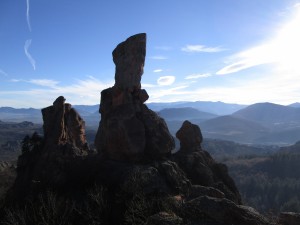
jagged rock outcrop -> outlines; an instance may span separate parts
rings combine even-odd
[[[180,141],[180,150],[174,155],[174,159],[187,175],[187,177],[191,180],[192,184],[199,185],[216,188],[224,193],[225,197],[233,201],[238,204],[242,203],[241,202],[241,198],[239,193],[232,178],[228,174],[228,170],[225,164],[218,163],[211,157],[209,153],[201,148],[202,136],[201,131],[199,127],[193,124],[188,121],[184,121],[183,125],[176,134],[177,137]]]
[[[19,156],[17,166],[17,177],[14,185],[11,191],[13,198],[17,198],[19,201],[46,189],[67,189],[75,175],[79,180],[84,174],[79,173],[78,163],[84,164],[81,161],[89,154],[89,148],[85,136],[85,123],[77,112],[72,108],[70,104],[65,103],[65,97],[61,96],[54,101],[52,106],[42,109],[42,113],[44,122],[44,138],[36,133],[26,139],[23,140],[23,154]]]
[[[133,36],[118,45],[113,52],[113,60],[116,66],[115,81],[115,85],[101,92],[101,100],[99,112],[101,113],[101,120],[95,141],[95,145],[99,153],[104,154],[108,159],[121,160],[138,161],[145,158],[160,158],[170,154],[175,145],[173,138],[169,132],[165,121],[147,107],[144,103],[149,97],[146,91],[141,88],[141,77],[143,73],[144,62],[146,53],[146,34],[142,33]]]
[[[44,122],[43,126],[44,132],[44,137],[46,141],[45,145],[55,145],[60,146],[68,144],[72,146],[73,151],[72,154],[77,155],[87,155],[88,147],[85,135],[85,123],[81,117],[73,107],[69,103],[65,103],[65,99],[62,95],[54,101],[52,106],[42,109],[43,120]]]

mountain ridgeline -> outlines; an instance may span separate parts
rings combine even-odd
[[[259,103],[247,106],[244,105],[230,104],[219,102],[203,102],[200,101],[196,102],[155,103],[145,104],[151,109],[159,114],[166,122],[173,137],[184,120],[189,120],[201,127],[204,137],[208,138],[232,141],[246,144],[261,145],[291,145],[298,141],[300,136],[300,111],[299,104],[296,103],[286,106],[270,103]],[[0,119],[6,122],[17,122],[28,121],[40,124],[42,123],[42,117],[39,109],[15,109],[7,107],[0,107]],[[99,114],[99,105],[74,105],[74,107],[80,114],[85,121],[88,133],[98,129],[97,125],[102,117]]]

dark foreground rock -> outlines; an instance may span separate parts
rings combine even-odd
[[[300,213],[288,212],[283,212],[281,213],[280,214],[279,219],[279,223],[282,225],[299,225],[300,223]]]
[[[44,138],[36,133],[29,137],[23,139],[23,154],[19,156],[17,166],[17,177],[14,186],[8,195],[17,201],[22,201],[31,195],[42,190],[54,188],[58,190],[69,186],[71,179],[74,175],[72,173],[77,170],[77,164],[82,162],[89,152],[89,148],[85,136],[85,123],[79,114],[72,108],[71,104],[65,103],[65,99],[62,95],[54,101],[52,106],[42,109],[44,123],[43,127],[44,131]]]
[[[184,218],[188,218],[189,221],[192,221],[192,224],[197,224],[201,221],[204,224],[210,224],[221,225],[225,224],[236,225],[267,225],[271,223],[265,218],[253,209],[249,207],[240,206],[227,199],[223,198],[224,199],[210,197],[206,196],[201,196],[183,204],[183,212]]]

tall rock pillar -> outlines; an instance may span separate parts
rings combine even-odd
[[[147,107],[144,103],[149,97],[145,89],[141,89],[141,77],[142,77],[146,53],[146,34],[142,33],[130,37],[125,41],[119,44],[112,53],[114,62],[116,66],[115,73],[115,83],[113,87],[106,89],[101,92],[101,100],[99,112],[101,113],[101,119],[95,141],[95,145],[99,153],[103,154],[111,159],[118,160],[128,160],[135,161],[144,158],[159,158],[168,155],[174,147],[174,142],[173,138],[169,132],[167,127],[165,121]]]

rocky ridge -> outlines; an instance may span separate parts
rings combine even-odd
[[[60,203],[55,206],[61,207],[49,220],[53,221],[57,220],[62,224],[168,224],[241,225],[264,225],[271,224],[268,220],[253,209],[242,205],[240,195],[228,173],[226,166],[215,161],[201,146],[203,138],[199,127],[186,120],[176,135],[180,142],[180,150],[172,156],[171,151],[174,147],[174,141],[164,121],[155,113],[147,108],[144,103],[148,98],[147,92],[141,88],[140,84],[146,52],[146,34],[137,34],[118,45],[113,52],[113,60],[116,65],[115,86],[102,91],[100,108],[101,120],[95,141],[98,154],[91,153],[87,146],[85,138],[84,123],[79,114],[61,96],[54,101],[53,105],[42,110],[44,123],[44,137],[35,134],[22,145],[27,150],[18,158],[17,178],[6,199],[6,206],[15,207],[19,205],[23,208],[25,224],[36,224],[41,221],[32,221],[40,216],[35,214],[35,207],[30,212],[30,206],[36,206],[43,210],[48,200],[42,197],[48,194],[49,189],[57,195]],[[91,196],[93,201],[89,201]]]

